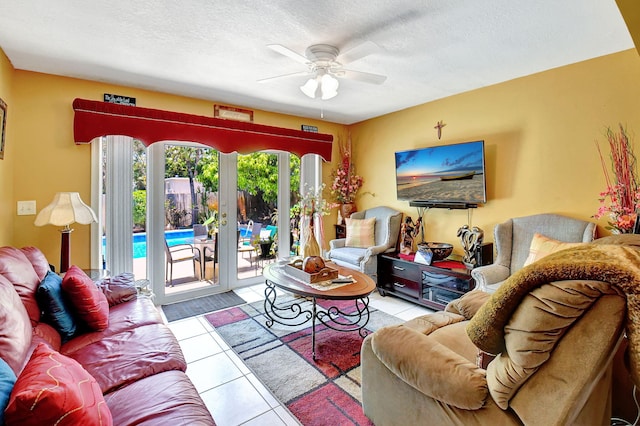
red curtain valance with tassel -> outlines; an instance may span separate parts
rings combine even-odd
[[[308,153],[318,154],[327,161],[331,161],[333,135],[328,134],[314,133],[297,130],[210,117],[116,104],[75,98],[73,102],[74,116],[74,139],[76,144],[90,143],[94,138],[109,135],[125,135],[139,140],[146,146],[159,141],[184,141],[201,143],[225,153],[238,152],[243,154],[269,149],[280,150],[293,153],[301,157]]]

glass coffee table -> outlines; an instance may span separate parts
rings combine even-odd
[[[341,276],[351,276],[355,282],[333,288],[315,288],[286,273],[284,264],[273,263],[265,266],[263,272],[266,282],[264,308],[267,319],[266,325],[270,327],[275,323],[292,326],[302,325],[311,319],[312,325],[312,356],[315,361],[316,321],[333,330],[345,332],[358,331],[361,337],[365,337],[366,333],[365,327],[369,320],[369,294],[376,289],[376,284],[370,277],[357,271],[328,263],[327,266],[335,268]],[[310,309],[304,307],[306,300],[296,300],[283,304],[276,304],[276,288],[280,289],[311,300],[312,304]],[[336,306],[331,306],[323,310],[317,310],[317,299],[337,301],[354,301],[348,312]]]

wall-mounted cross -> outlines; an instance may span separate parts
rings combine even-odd
[[[436,127],[435,125],[434,129],[437,129],[437,133],[438,139],[441,139],[442,129],[442,128],[447,125],[441,120],[439,122],[438,120]]]

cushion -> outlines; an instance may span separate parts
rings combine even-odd
[[[4,276],[0,275],[0,318],[0,355],[9,365],[16,374],[19,374],[28,356],[28,352],[30,348],[32,336],[32,326],[26,309],[14,287]]]
[[[137,297],[137,290],[135,286],[134,276],[130,273],[123,273],[112,277],[107,278],[96,283],[101,292],[106,296],[109,306],[114,306],[132,300]]]
[[[0,357],[0,425],[5,425],[4,416],[4,411],[8,404],[9,403],[10,395],[14,387],[16,380],[16,375],[6,362]]]
[[[5,413],[5,419],[7,425],[70,425],[112,425],[111,414],[97,383],[77,362],[51,349],[45,343],[39,343],[24,369],[17,379]]]
[[[345,246],[349,247],[366,248],[374,246],[375,242],[374,232],[376,219],[375,218],[361,219],[346,218],[346,237]]]
[[[73,264],[66,273],[62,281],[62,289],[68,299],[77,318],[82,321],[92,330],[97,331],[105,330],[108,326],[109,307],[108,302],[105,296],[98,288],[94,282],[78,267]]]
[[[30,261],[27,257],[24,252],[14,247],[5,246],[0,248],[0,275],[4,276],[14,287],[26,309],[32,324],[34,327],[40,320],[40,310],[37,303],[35,295],[39,284],[41,280],[35,271]]]
[[[62,288],[62,277],[49,270],[37,289],[36,297],[39,306],[42,312],[41,320],[55,328],[61,336],[63,342],[65,342],[74,336],[77,330],[75,318],[73,317],[72,312],[64,298]]]
[[[537,233],[535,233],[531,243],[529,255],[525,261],[524,266],[526,266],[536,261],[541,259],[550,254],[562,250],[582,245],[583,243],[569,243],[556,240]]]
[[[373,352],[388,369],[406,383],[425,395],[443,403],[465,410],[476,410],[481,408],[488,396],[488,392],[485,371],[476,367],[476,365],[435,340],[412,329],[401,325],[383,327],[372,334],[371,343]]]
[[[44,279],[47,272],[51,270],[51,266],[41,250],[35,247],[24,247],[19,250],[27,257],[27,259],[32,263],[33,268],[40,280]]]

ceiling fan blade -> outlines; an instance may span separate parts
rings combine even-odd
[[[300,71],[298,72],[281,75],[270,77],[265,78],[257,80],[258,83],[261,83],[283,79],[296,76],[302,76],[309,75],[309,71]]]
[[[380,50],[380,48],[375,42],[367,41],[361,44],[360,44],[345,52],[340,54],[339,58],[341,63],[345,64],[356,61],[364,57],[376,52]]]
[[[367,83],[374,84],[383,84],[387,77],[383,75],[351,70],[343,69],[335,73],[337,76],[355,80]]]
[[[288,57],[294,60],[303,64],[308,64],[310,61],[304,56],[282,45],[278,44],[271,44],[266,46],[268,47],[276,52]]]

